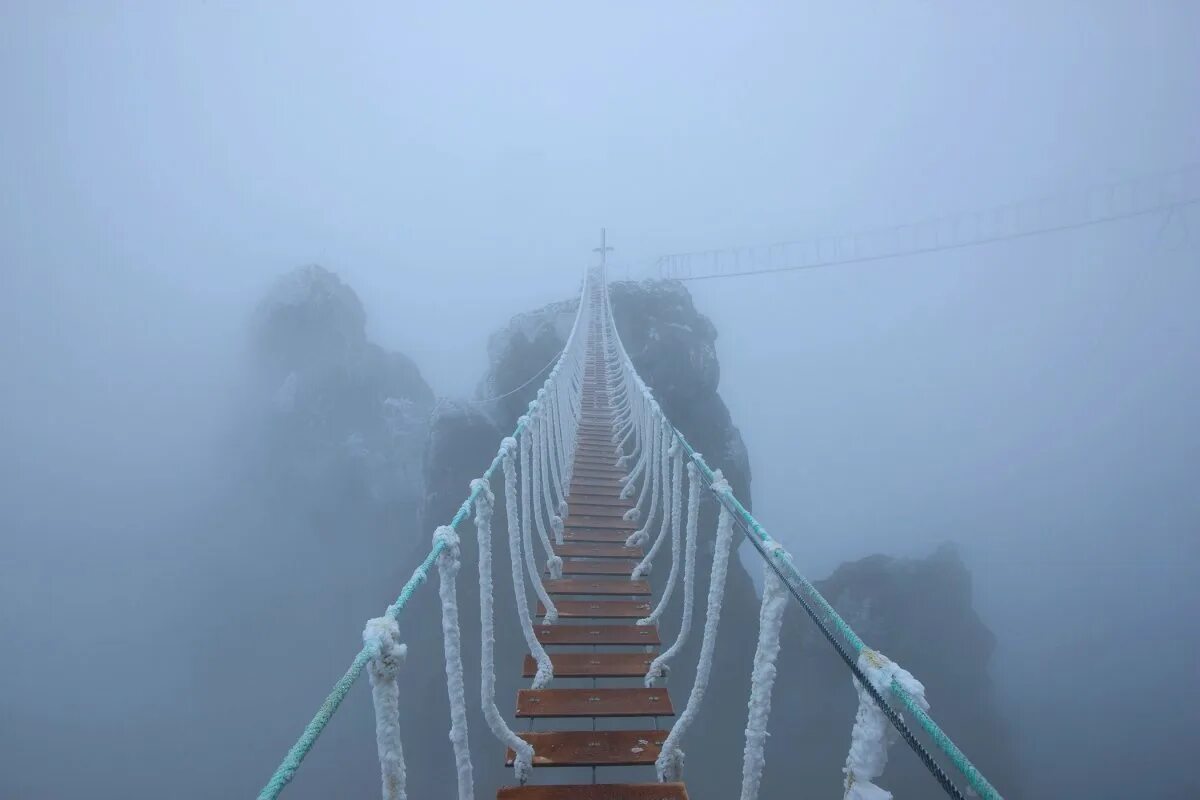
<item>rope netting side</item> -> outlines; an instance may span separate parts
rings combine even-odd
[[[684,762],[684,755],[680,744],[698,713],[707,691],[720,620],[732,537],[733,521],[728,511],[722,508],[718,520],[702,644],[694,683],[686,705],[667,737],[656,760],[656,769],[661,782],[677,781],[681,778]]]
[[[631,573],[631,579],[638,579],[650,573],[655,559],[665,540],[671,535],[673,552],[678,549],[679,527],[678,519],[681,509],[681,487],[683,467],[679,448],[673,443],[664,452],[663,461],[664,483],[663,513],[658,532],[651,547]],[[673,587],[673,578],[676,573],[674,560],[667,584],[664,588],[663,601],[664,603]],[[669,505],[665,495],[665,485],[668,481],[671,485],[671,500]]]
[[[531,513],[540,539],[547,555],[546,568],[552,579],[562,578],[563,561],[555,553],[547,532],[546,518],[542,514],[549,509],[548,496],[548,488],[544,481],[542,434],[547,429],[544,421],[538,414],[534,414],[530,431],[531,441],[525,444],[525,449],[530,451],[531,473]],[[538,584],[542,582],[538,574]]]
[[[765,759],[764,753],[773,687],[777,673],[776,662],[780,648],[780,632],[783,616],[788,600],[788,592],[781,579],[769,568],[764,573],[764,585],[759,618],[759,634],[752,673],[743,759],[743,772],[741,800],[755,800],[758,796]]]
[[[457,594],[457,576],[461,567],[461,548],[458,533],[449,526],[441,526],[434,533],[434,542],[442,544],[442,552],[438,559],[439,581],[439,593],[442,609],[442,625],[447,691],[450,709],[451,725],[449,736],[455,756],[459,800],[470,800],[474,797],[473,768],[470,755],[465,691]]]
[[[505,479],[505,501],[508,525],[510,558],[514,595],[522,632],[529,648],[537,663],[537,669],[531,688],[544,688],[553,677],[553,668],[549,657],[534,633],[525,589],[524,572],[522,565],[522,532],[517,507],[517,481],[514,451],[519,447],[515,439],[507,438],[504,442],[503,468]],[[550,622],[551,605],[546,604],[546,621]]]
[[[487,479],[477,479],[471,483],[475,499],[475,524],[478,542],[478,565],[481,632],[481,676],[480,689],[481,707],[490,730],[497,739],[515,752],[514,773],[520,784],[526,784],[532,768],[533,747],[509,728],[495,703],[495,669],[494,648],[495,644],[492,560],[492,522],[495,500]]]
[[[683,607],[680,628],[676,638],[672,645],[653,660],[644,679],[644,684],[649,688],[666,675],[669,669],[669,663],[687,642],[693,614],[695,571],[699,510],[699,483],[695,465],[689,462],[687,466],[688,478],[688,494],[685,550],[684,554]],[[639,625],[655,624],[650,617],[638,621]],[[661,615],[661,608],[654,610]]]

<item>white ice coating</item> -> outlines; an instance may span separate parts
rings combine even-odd
[[[545,435],[548,431],[548,426],[540,414],[534,414],[531,427],[527,432],[532,441],[526,446],[532,449],[532,513],[540,539],[547,554],[546,568],[552,580],[562,578],[563,561],[554,551],[546,530],[546,517],[551,513],[549,490],[546,480],[546,470],[543,457]]]
[[[495,499],[487,480],[475,479],[471,484],[472,493],[478,490],[475,503],[475,517],[479,554],[478,561],[481,631],[481,706],[490,730],[502,744],[512,748],[516,755],[514,762],[514,775],[521,784],[526,783],[532,769],[533,747],[509,728],[495,703],[494,624],[491,530]]]
[[[534,633],[526,595],[522,564],[520,523],[517,510],[517,483],[514,451],[517,447],[516,441],[509,436],[503,443],[504,454],[502,461],[505,479],[505,495],[509,534],[509,546],[514,595],[522,631],[528,646],[538,665],[532,688],[544,688],[553,677],[553,668],[549,657]],[[551,609],[547,606],[547,617]]]
[[[707,603],[707,611],[700,654],[694,683],[685,708],[672,728],[656,760],[656,771],[661,782],[678,781],[682,774],[684,755],[679,744],[698,713],[708,687],[722,607],[733,529],[733,520],[727,508],[722,504],[718,521]],[[712,489],[716,494],[728,490],[728,483],[717,470]]]
[[[671,524],[671,567],[659,602],[648,617],[638,620],[639,625],[655,625],[663,613],[674,591],[681,565],[682,489],[681,485],[684,466],[679,447],[673,447],[675,459],[673,469]],[[689,481],[694,468],[689,461],[688,466]],[[689,489],[689,511],[691,498]],[[663,537],[655,544],[656,548]],[[637,572],[636,568],[634,578]]]
[[[399,642],[399,629],[396,620],[389,615],[368,620],[363,632],[363,643],[377,646],[377,654],[367,663],[376,720],[377,751],[380,763],[383,800],[406,800],[406,769],[399,727],[399,691],[397,683],[397,674],[406,657],[407,647]]]
[[[787,587],[769,565],[764,571],[764,585],[759,620],[759,636],[755,654],[748,708],[748,718],[745,735],[741,800],[757,800],[765,758],[764,750],[767,737],[773,685],[776,677],[776,662],[780,648],[780,629],[788,598]]]
[[[656,422],[651,433],[651,445],[648,451],[650,456],[647,469],[648,473],[637,506],[625,514],[625,520],[641,520],[642,526],[628,537],[625,544],[631,547],[644,547],[649,541],[649,530],[655,520],[660,502],[660,495],[665,495],[665,485],[666,479],[664,473],[666,469],[665,434],[662,425]],[[641,503],[647,492],[646,485],[649,485],[649,503],[645,515],[641,516]],[[666,503],[664,498],[661,503],[665,507]]]
[[[534,591],[546,609],[545,624],[553,624],[557,619],[557,610],[544,587],[541,576],[541,570],[537,564],[533,546],[532,533],[534,527],[532,516],[533,477],[531,463],[531,438],[528,418],[523,416],[522,420],[526,423],[520,441],[520,495],[521,499],[520,522],[520,538],[525,563]],[[555,555],[543,528],[539,528],[539,533],[542,540],[543,548],[548,558]]]
[[[857,679],[853,678],[853,683],[858,694],[859,702],[844,773],[845,773],[845,800],[891,800],[893,794],[873,783],[882,774],[887,764],[887,751],[896,734],[884,713]],[[894,679],[924,711],[928,709],[924,686],[908,672],[876,651],[865,649],[859,655],[858,665],[876,691],[886,698]]]
[[[631,573],[631,579],[636,580],[650,573],[655,558],[670,532],[673,558],[671,570],[661,603],[665,603],[673,589],[679,545],[679,519],[682,504],[681,489],[683,466],[680,448],[677,442],[672,442],[671,446],[664,454],[663,461],[664,473],[671,485],[671,501],[668,506],[664,496],[663,507],[663,515],[658,533],[651,548]]]
[[[654,659],[645,676],[644,683],[647,688],[654,686],[656,682],[667,675],[670,662],[687,642],[694,610],[694,588],[699,509],[699,489],[698,468],[690,460],[687,465],[689,487],[684,562],[684,587],[683,608],[680,628],[676,640],[669,648]],[[639,620],[638,624],[651,624],[648,618]]]
[[[439,593],[442,606],[442,625],[448,698],[450,706],[451,726],[449,735],[455,756],[459,800],[472,800],[474,796],[473,771],[469,747],[465,687],[461,651],[461,637],[456,590],[456,579],[461,566],[461,552],[459,536],[452,526],[440,526],[434,534],[434,543],[442,542],[444,547],[438,558],[439,580]]]

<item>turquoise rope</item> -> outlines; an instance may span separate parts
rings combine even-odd
[[[964,776],[975,791],[986,800],[1003,800],[999,793],[948,736],[894,678],[890,687],[893,694],[914,717],[937,746]],[[821,609],[858,655],[867,647],[863,641],[811,583],[799,573],[787,552],[781,548],[774,551],[775,562]],[[722,492],[712,491],[725,501],[765,546],[777,544],[767,531],[739,501],[730,488]],[[711,483],[715,478],[715,474],[681,434],[657,408],[662,419],[670,426],[681,445]]]
[[[283,789],[292,779],[301,764],[362,672],[366,663],[378,653],[378,643],[371,643],[364,646],[317,712],[258,795],[258,800],[276,800]],[[386,613],[397,620],[413,594],[425,581],[445,545],[443,539],[439,539],[402,589],[395,603],[388,607]],[[482,488],[477,486],[462,505],[449,526],[456,529],[464,519]],[[484,481],[489,481],[501,462],[503,451],[501,449],[483,475]],[[519,437],[525,427],[525,422],[519,422],[513,433],[512,438]],[[529,413],[536,411],[538,404],[536,400],[530,404]]]
[[[302,735],[289,751],[282,762],[258,796],[258,800],[275,800],[286,785],[291,781],[302,762],[356,681],[368,661],[378,655],[378,642],[364,645],[347,671],[337,683],[316,714],[306,727]]]

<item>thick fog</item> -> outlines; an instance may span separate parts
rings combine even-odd
[[[338,273],[363,298],[370,339],[411,357],[438,396],[469,396],[487,365],[486,338],[514,314],[572,294],[604,224],[619,277],[650,277],[659,254],[871,229],[1149,173],[1195,161],[1200,134],[1200,10],[1194,3],[819,4],[425,4],[6,2],[0,15],[0,696],[0,797],[203,797],[255,793],[284,752],[241,722],[272,716],[297,733],[353,654],[362,623],[394,598],[356,585],[365,572],[397,589],[412,565],[394,562],[429,531],[399,530],[396,540],[292,539],[244,509],[262,492],[235,469],[245,434],[238,412],[251,314],[270,281],[295,266],[316,262]],[[1197,797],[1190,757],[1200,745],[1200,587],[1200,313],[1200,209],[1195,206],[1094,228],[863,265],[689,283],[698,308],[717,324],[722,393],[749,446],[756,513],[814,578],[869,553],[921,555],[954,540],[973,576],[978,611],[998,638],[992,673],[1016,738],[1026,797]],[[273,705],[273,683],[291,681],[285,659],[309,655],[320,662],[303,708]],[[353,764],[316,763],[313,770],[375,770],[369,749]],[[331,566],[312,584],[289,568],[318,559]],[[369,726],[369,706],[360,701],[339,724]]]

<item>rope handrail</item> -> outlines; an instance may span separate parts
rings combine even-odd
[[[379,655],[379,640],[372,640],[364,643],[347,669],[259,793],[258,800],[275,800],[291,780],[314,745],[369,662]],[[397,620],[416,590],[428,580],[429,574],[446,548],[446,541],[443,537],[436,540],[422,562],[416,567],[395,601],[386,608],[385,616]],[[503,442],[480,480],[473,482],[471,490],[447,527],[453,532],[468,517],[478,498],[502,464],[507,450]],[[549,389],[579,333],[580,322],[584,313],[589,282],[585,275],[573,326],[549,376],[542,387]],[[529,410],[518,421],[510,438],[520,440],[541,403],[543,394],[529,404]]]
[[[648,401],[649,407],[675,439],[699,472],[707,488],[730,515],[764,561],[783,582],[847,665],[854,676],[949,796],[964,800],[964,796],[933,757],[917,739],[898,712],[887,703],[857,663],[857,658],[864,653],[874,653],[807,578],[797,570],[790,554],[743,505],[726,482],[717,475],[666,416],[637,372],[617,330],[609,302],[604,302],[603,307],[615,346],[629,374]],[[964,776],[974,791],[986,800],[1003,800],[1000,794],[932,718],[897,680],[893,679],[888,687],[903,707],[909,711],[942,752]],[[828,628],[826,618],[854,651],[853,658]],[[605,275],[601,281],[607,296],[607,279]]]

